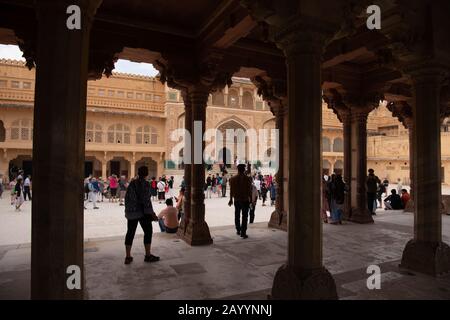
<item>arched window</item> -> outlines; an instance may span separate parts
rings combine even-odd
[[[242,102],[244,110],[245,109],[253,110],[254,108],[254,104],[252,94],[249,92],[247,91],[243,93]]]
[[[21,119],[13,122],[11,126],[11,140],[32,140],[32,121],[29,119]]]
[[[335,140],[334,138],[333,147],[333,152],[342,152],[344,151],[343,140],[342,138],[336,138]]]
[[[4,142],[6,137],[6,132],[3,121],[0,120],[0,142]]]
[[[126,144],[130,144],[130,130],[129,126],[122,124],[118,123],[120,124],[115,124],[110,126],[108,129],[108,143]]]
[[[224,96],[222,92],[223,91],[217,91],[212,94],[212,105],[220,106],[224,106]]]
[[[86,127],[86,142],[89,142],[102,143],[102,129],[101,125],[91,122],[87,122]]]
[[[322,151],[325,152],[331,152],[331,148],[330,139],[326,137],[323,137],[322,140]]]
[[[228,106],[231,107],[235,108],[239,107],[239,96],[237,91],[233,89],[230,89],[228,95]]]
[[[157,144],[157,132],[155,128],[147,125],[142,127],[137,128],[136,133],[136,143],[139,144]]]

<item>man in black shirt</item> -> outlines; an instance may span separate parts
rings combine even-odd
[[[402,202],[400,197],[395,189],[392,189],[391,191],[391,195],[390,195],[384,200],[385,206],[385,210],[399,210],[403,209]]]

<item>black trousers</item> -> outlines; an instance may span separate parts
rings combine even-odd
[[[374,202],[376,199],[376,193],[371,193],[367,192],[367,201],[369,212],[372,213],[373,211]]]
[[[256,206],[252,205],[249,211],[250,224],[251,223],[253,223],[255,218],[255,207]]]
[[[237,231],[241,233],[241,235],[242,235],[246,234],[248,219],[249,206],[249,202],[247,201],[236,201],[234,202],[235,210],[235,226]],[[242,212],[242,224],[241,221],[241,210]]]
[[[24,200],[28,199],[27,198],[27,194],[30,201],[31,200],[32,200],[31,196],[30,187],[31,186],[24,186]]]
[[[227,190],[226,186],[227,185],[222,185],[222,197],[226,197],[226,188]]]
[[[128,220],[127,227],[127,232],[125,240],[125,245],[129,246],[133,246],[132,245],[137,227],[138,223],[140,224],[142,229],[144,232],[144,244],[151,244],[153,228],[152,230],[152,223],[151,216],[149,215],[145,215],[142,218],[133,220]]]

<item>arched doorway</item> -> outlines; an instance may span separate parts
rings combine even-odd
[[[123,157],[115,157],[109,161],[108,172],[108,176],[115,174],[118,177],[123,175],[124,176],[128,177],[129,175],[128,169],[129,167],[129,161],[128,161]]]
[[[224,163],[228,165],[234,165],[238,162],[241,163],[245,163],[247,159],[248,151],[248,143],[246,133],[246,127],[242,124],[234,119],[229,119],[218,126],[217,130],[221,132],[222,136],[222,148],[217,148],[219,152],[217,158],[221,163],[225,159]],[[216,141],[219,145],[220,141]]]
[[[14,159],[9,162],[9,166],[8,170],[9,174],[9,179],[12,180],[19,175],[19,171],[23,171],[24,172],[24,176],[28,176],[28,175],[32,176],[32,159],[30,155],[19,155]]]
[[[225,147],[223,147],[219,152],[218,158],[219,162],[223,163],[227,168],[231,168],[232,163],[231,152],[230,150]]]
[[[149,173],[149,178],[154,177],[157,179],[158,177],[157,166],[157,162],[150,157],[144,157],[140,159],[140,160],[136,162],[135,167],[135,171],[137,174],[139,167],[144,166],[148,167]]]

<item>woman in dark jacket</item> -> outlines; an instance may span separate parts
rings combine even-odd
[[[150,185],[145,178],[148,176],[148,168],[144,166],[138,169],[138,179],[132,180],[126,192],[125,199],[125,216],[128,220],[127,227],[127,232],[125,240],[126,253],[125,264],[129,264],[133,261],[133,257],[131,257],[131,250],[133,241],[138,223],[140,224],[144,232],[145,262],[152,262],[159,261],[160,258],[151,254],[152,226],[152,221],[159,221],[152,207],[151,198],[151,192]]]

